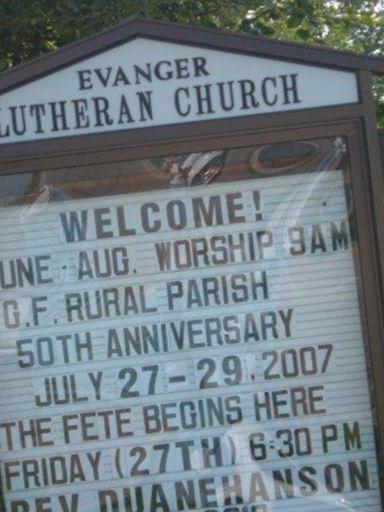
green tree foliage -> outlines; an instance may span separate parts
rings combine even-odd
[[[188,24],[249,33],[260,36],[290,40],[378,55],[384,49],[384,0],[199,0],[0,0],[0,71],[84,37],[98,32],[124,19],[142,16]],[[380,79],[375,82],[379,122],[384,128],[384,81]]]

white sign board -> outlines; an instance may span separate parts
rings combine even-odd
[[[355,73],[319,67],[177,44],[138,38],[6,93],[0,97],[0,144],[130,129],[259,114],[354,103],[358,102],[358,91]]]
[[[3,208],[0,212],[0,329],[1,333],[0,392],[0,455],[6,512],[173,512],[191,510],[202,512],[262,512],[381,511],[375,445],[367,372],[342,171],[329,171],[218,184],[200,187]]]

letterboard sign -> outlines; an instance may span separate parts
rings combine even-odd
[[[59,159],[52,169],[32,171],[0,174],[0,457],[2,510],[6,512],[337,512],[381,512],[383,505],[381,494],[380,408],[377,401],[376,364],[371,337],[376,305],[364,280],[364,259],[371,249],[362,230],[350,129],[326,127],[303,137],[304,130],[282,141],[281,133],[262,143],[256,139],[213,140],[210,150],[198,150],[203,141],[189,141],[190,151],[167,152],[167,144],[155,151],[145,146],[141,157],[111,157],[111,164],[90,159],[87,165],[61,167]],[[305,65],[292,60],[272,59],[139,37],[0,96],[1,143],[14,142],[179,123],[181,131],[188,121],[233,117],[332,105],[337,109],[359,102],[356,72]]]

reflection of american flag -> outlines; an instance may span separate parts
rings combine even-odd
[[[330,148],[324,154],[324,155],[317,164],[312,170],[312,172],[318,172],[332,168],[339,168],[339,165],[343,157],[346,153],[346,145],[341,137],[337,137],[334,141]]]

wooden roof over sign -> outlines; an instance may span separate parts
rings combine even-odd
[[[368,70],[377,74],[384,74],[384,58],[370,56],[296,43],[279,41],[242,34],[234,34],[213,29],[199,28],[172,23],[145,19],[135,19],[122,22],[105,31],[65,46],[54,52],[44,55],[25,64],[20,65],[0,75],[0,94],[81,60],[138,37],[201,47],[230,52],[234,52],[256,56],[335,68],[343,70]]]
[[[384,64],[377,59],[297,45],[148,20],[137,20],[123,23],[103,33],[65,47],[58,51],[16,68],[0,76],[0,145],[130,130],[160,126],[168,126],[197,122],[344,105],[358,105],[361,99],[356,71],[364,65],[367,70]]]

